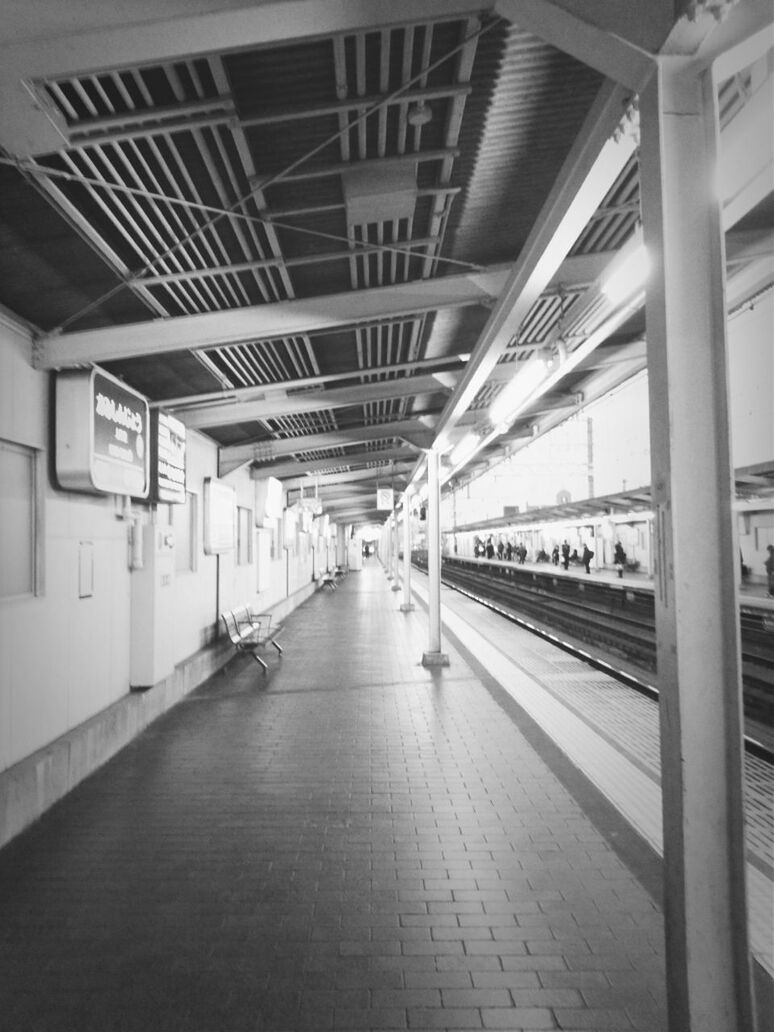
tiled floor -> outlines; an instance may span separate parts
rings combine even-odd
[[[664,1030],[662,916],[653,897],[659,878],[655,856],[501,689],[475,672],[447,642],[451,666],[430,671],[419,664],[428,643],[424,611],[404,614],[380,567],[373,562],[345,579],[336,592],[320,592],[286,621],[285,652],[265,680],[249,658],[241,657],[164,717],[0,854],[0,1028],[5,1032],[219,1032],[357,1029]]]

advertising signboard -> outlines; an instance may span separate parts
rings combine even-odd
[[[103,370],[94,368],[84,371],[61,373],[57,376],[56,391],[55,459],[57,479],[62,487],[101,493],[127,495],[146,499],[149,489],[149,411],[147,401],[142,395]]]
[[[170,414],[160,410],[153,410],[151,414],[151,500],[169,504],[177,504],[186,503],[186,427],[182,422]]]
[[[204,554],[217,554],[233,550],[235,545],[236,492],[232,487],[214,478],[205,478],[203,486],[204,532]]]

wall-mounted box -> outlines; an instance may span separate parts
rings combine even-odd
[[[147,400],[140,394],[103,370],[93,369],[57,374],[55,392],[55,465],[58,482],[63,488],[100,493],[130,495],[136,498],[147,498],[149,489],[149,410]]]

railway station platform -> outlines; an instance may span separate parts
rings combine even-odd
[[[272,661],[266,679],[246,655],[236,657],[0,852],[0,1029],[4,1032],[287,1032],[334,1029],[666,1030],[660,860],[648,827],[635,829],[545,731],[524,704],[532,692],[548,707],[548,682],[556,690],[587,677],[548,644],[510,627],[507,645],[497,640],[493,614],[479,609],[462,619],[458,607],[473,604],[444,590],[446,668],[425,669],[420,661],[427,642],[423,578],[416,574],[414,612],[402,613],[381,567],[373,558],[331,592],[318,592],[285,621],[284,656]],[[644,743],[646,718],[630,720]],[[518,678],[501,664],[517,663]]]

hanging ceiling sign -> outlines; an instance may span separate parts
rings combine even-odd
[[[56,381],[55,460],[57,479],[62,487],[99,493],[130,495],[136,498],[146,498],[149,490],[149,410],[146,398],[103,370],[93,369],[59,374]]]
[[[151,497],[153,501],[171,504],[180,504],[186,502],[186,427],[182,422],[170,414],[160,410],[153,410],[151,414]]]
[[[385,510],[390,511],[394,508],[393,495],[393,488],[377,488],[376,503],[377,510]]]

